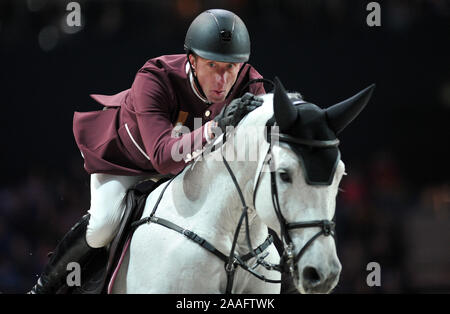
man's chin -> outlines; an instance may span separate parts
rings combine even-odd
[[[225,96],[223,97],[215,97],[209,96],[211,97],[207,97],[208,101],[210,101],[212,103],[219,103],[224,101],[226,97]]]

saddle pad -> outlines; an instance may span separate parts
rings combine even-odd
[[[113,273],[112,272],[111,278],[108,285],[107,294],[111,294],[112,288],[114,284],[118,271],[122,265],[123,259],[129,247],[129,245],[131,241],[131,235],[130,235],[127,240],[125,245],[123,249],[122,248],[122,253]]]

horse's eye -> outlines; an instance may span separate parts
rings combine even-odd
[[[292,182],[291,177],[289,174],[290,173],[284,172],[280,172],[279,175],[282,181],[287,183],[291,183]]]

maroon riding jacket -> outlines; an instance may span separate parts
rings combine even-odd
[[[147,61],[137,74],[131,88],[112,96],[102,95],[90,95],[103,106],[103,110],[74,114],[73,129],[76,142],[84,158],[84,167],[88,173],[103,173],[121,175],[139,175],[147,173],[176,174],[186,166],[185,158],[187,154],[203,147],[207,143],[204,134],[204,124],[214,118],[227,103],[243,94],[242,88],[251,79],[261,78],[260,74],[249,64],[244,65],[232,91],[225,101],[221,103],[207,104],[194,93],[186,71],[187,56],[183,54],[162,56]],[[253,84],[246,90],[256,95],[265,93],[263,84]],[[183,125],[191,131],[176,137],[172,131],[176,125]],[[171,157],[172,149],[176,149],[183,158],[177,162]],[[184,141],[190,141],[190,151],[183,151]],[[202,118],[201,126],[196,123],[194,130],[194,118]]]

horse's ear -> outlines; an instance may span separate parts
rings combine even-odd
[[[370,99],[376,84],[373,84],[361,91],[355,95],[345,100],[326,109],[326,113],[330,127],[334,130],[336,134],[340,133],[348,124],[354,120],[365,107]]]
[[[278,77],[275,77],[275,81],[274,104],[273,102],[274,108],[274,113],[275,119],[279,127],[281,132],[284,132],[290,129],[292,125],[297,119],[297,110],[290,100],[286,91]]]

